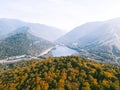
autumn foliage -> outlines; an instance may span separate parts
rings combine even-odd
[[[71,57],[67,57],[51,58],[44,60],[35,60],[23,61],[15,63],[6,64],[0,65],[1,69],[0,74],[0,90],[120,90],[120,67],[101,63],[97,63],[92,61],[72,56]]]

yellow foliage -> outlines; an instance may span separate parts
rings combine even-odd
[[[66,57],[50,58],[46,60],[33,60],[25,61],[14,63],[6,64],[8,67],[8,69],[0,71],[0,90],[31,90],[55,90],[102,90],[100,89],[105,90],[107,87],[107,90],[120,90],[116,87],[119,87],[119,81],[120,71],[120,67],[118,66],[109,65],[105,64],[97,63],[92,61],[88,61],[82,58],[74,57],[75,56],[69,57],[70,56]],[[0,69],[3,67],[0,65],[1,68]]]
[[[112,73],[105,71],[104,73],[106,77],[111,78],[115,76],[113,75],[112,74]]]

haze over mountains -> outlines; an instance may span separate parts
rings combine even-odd
[[[90,22],[83,25],[79,26],[75,28],[71,31],[62,37],[57,40],[59,42],[66,45],[79,51],[81,55],[82,56],[87,58],[91,58],[97,60],[104,61],[108,63],[120,64],[120,18],[116,18],[118,19],[114,19],[102,22]]]
[[[24,26],[29,27],[30,30],[28,31],[30,32],[34,35],[45,39],[53,42],[54,41],[60,37],[60,36],[64,34],[65,33],[61,30],[57,28],[41,24],[35,23],[31,23],[20,21],[21,20],[10,19],[2,18],[4,19],[0,19],[0,37],[3,37],[10,33],[18,28],[23,27]]]

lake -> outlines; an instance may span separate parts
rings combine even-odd
[[[78,52],[65,46],[57,46],[55,49],[51,50],[52,53],[54,57],[65,56],[69,56],[75,53],[76,53]]]

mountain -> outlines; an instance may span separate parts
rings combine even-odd
[[[5,38],[0,41],[0,59],[2,59],[8,57],[22,55],[30,54],[31,55],[38,55],[45,50],[55,45],[53,44],[49,41],[43,39],[39,37],[37,37],[31,34],[29,31],[30,30],[29,27],[24,27],[26,26],[22,27],[21,27],[9,34],[8,37]]]
[[[24,22],[19,20],[13,19],[8,19],[2,18],[4,19],[0,19],[0,30],[1,34],[0,32],[0,38],[4,37],[5,36],[9,33],[13,31],[18,28],[25,26],[30,28],[30,32],[31,31],[33,35],[37,36],[50,41],[53,41],[57,39],[62,35],[65,33],[61,30],[57,28],[48,26],[46,25],[36,23],[32,23]]]
[[[81,58],[75,57],[59,57],[57,58],[49,58],[45,60],[33,60],[17,62],[16,63],[0,64],[0,90],[120,90],[120,67],[118,66],[110,65],[101,63],[97,63],[92,61]]]
[[[71,31],[62,37],[56,41],[66,45],[79,51],[82,57],[89,58],[105,62],[115,64],[119,64],[120,66],[120,18],[116,18],[118,19],[107,20],[109,21],[97,22],[90,22],[82,25],[75,28]]]

